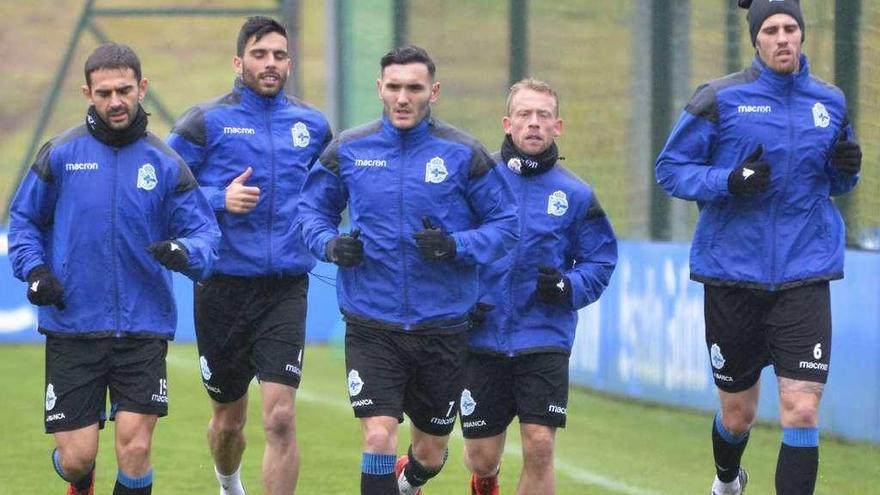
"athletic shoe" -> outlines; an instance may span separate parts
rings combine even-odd
[[[472,474],[470,485],[470,491],[471,495],[500,495],[500,489],[497,476],[493,476],[485,478],[479,478],[474,474]]]
[[[93,468],[90,475],[90,480],[89,484],[87,488],[83,490],[79,490],[75,487],[73,483],[69,483],[68,488],[66,495],[94,495],[95,468]]]
[[[737,477],[740,483],[740,490],[739,494],[741,495],[745,492],[745,488],[748,482],[749,478],[748,472],[744,468],[740,467],[739,472]],[[710,495],[716,495],[713,489],[710,489]]]
[[[422,489],[418,488],[412,487],[406,479],[404,473],[405,466],[409,461],[408,455],[398,456],[395,466],[395,475],[397,478],[400,495],[423,495]]]

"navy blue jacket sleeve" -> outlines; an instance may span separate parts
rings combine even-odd
[[[574,267],[565,273],[571,283],[573,309],[580,309],[598,300],[608,284],[617,262],[618,254],[616,237],[607,216],[595,196],[593,194],[590,206],[585,216],[576,226],[576,237],[573,242],[574,250]]]
[[[471,171],[466,192],[470,208],[476,213],[480,223],[477,228],[453,233],[456,244],[456,261],[472,264],[488,264],[504,256],[515,245],[519,235],[519,220],[512,191],[507,183],[496,168],[492,158],[481,148],[475,148],[470,167]]]
[[[317,162],[312,166],[302,186],[298,211],[300,224],[304,241],[312,254],[317,258],[323,261],[327,261],[325,252],[327,243],[338,234],[338,226],[341,220],[341,214],[347,205],[348,197],[347,190],[342,180],[333,170],[339,170],[338,163],[338,141],[334,141],[328,147]]]
[[[205,279],[210,275],[212,266],[218,256],[217,250],[220,240],[221,233],[214,214],[205,196],[198,186],[189,168],[182,161],[179,165],[178,179],[175,188],[169,191],[166,201],[166,214],[168,221],[170,235],[186,247],[189,255],[188,269],[184,274],[193,280]]]
[[[15,277],[25,281],[30,271],[37,266],[49,262],[45,255],[46,229],[52,224],[57,196],[57,190],[51,166],[51,143],[46,143],[39,152],[34,163],[20,185],[12,201],[10,209],[10,223],[8,235],[9,247],[9,255]]]
[[[694,95],[673,129],[663,150],[656,161],[655,172],[657,183],[671,196],[685,200],[714,201],[730,195],[726,185],[729,169],[721,167],[712,167],[711,162],[713,148],[718,138],[716,101],[713,88],[704,85]]]
[[[167,144],[179,154],[194,173],[199,174],[203,167],[207,166],[208,149],[206,123],[203,110],[198,107],[193,107],[178,119],[166,140]],[[209,202],[210,206],[216,211],[225,211],[225,188],[210,186],[200,186],[202,192]]]

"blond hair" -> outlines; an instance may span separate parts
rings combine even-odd
[[[512,100],[517,93],[523,90],[531,90],[540,93],[548,94],[554,98],[554,117],[558,117],[559,113],[559,96],[549,83],[539,80],[531,78],[524,78],[511,86],[509,92],[506,103],[507,116],[510,116]]]

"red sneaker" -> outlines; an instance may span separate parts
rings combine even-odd
[[[406,465],[409,461],[408,455],[398,456],[395,466],[395,475],[398,480],[398,486],[400,487],[403,482],[407,488],[401,488],[400,493],[403,495],[424,495],[420,488],[411,487],[405,478],[403,473]]]
[[[484,478],[479,478],[473,473],[470,483],[470,491],[471,495],[500,495],[500,490],[497,476],[493,476]]]
[[[84,490],[79,490],[75,487],[73,483],[69,483],[68,488],[66,495],[94,495],[95,468],[93,468],[90,475],[90,479],[89,486]]]

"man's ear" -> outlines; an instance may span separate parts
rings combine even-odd
[[[142,78],[138,84],[139,88],[140,95],[139,96],[139,101],[142,102],[147,92],[148,84],[148,79],[144,77],[142,77]]]
[[[440,81],[436,81],[432,84],[431,89],[431,94],[429,102],[432,103],[436,102],[439,96],[440,90]]]
[[[507,134],[511,134],[512,124],[511,120],[509,116],[504,116],[502,119],[502,128],[506,135]]]

